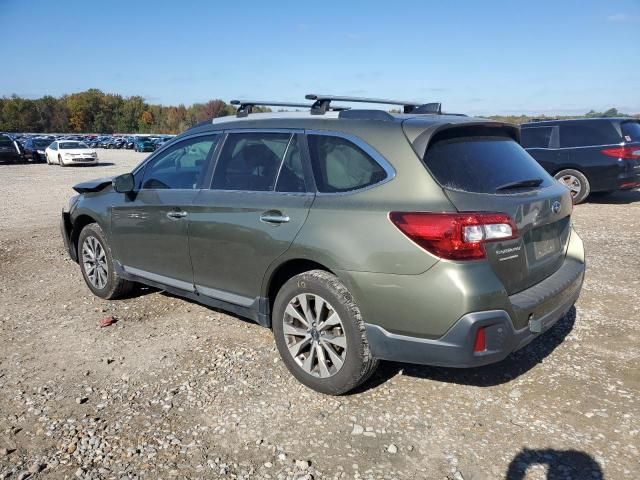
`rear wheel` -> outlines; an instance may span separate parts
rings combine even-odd
[[[325,394],[340,395],[353,389],[365,381],[374,371],[378,362],[371,354],[366,337],[365,327],[361,314],[350,293],[336,276],[321,270],[313,270],[293,277],[283,285],[275,299],[272,318],[272,326],[276,344],[284,363],[295,378],[308,387]]]
[[[114,269],[112,253],[101,228],[96,222],[83,227],[78,240],[78,258],[83,276],[87,285],[96,296],[109,300],[123,297],[130,292],[135,284],[118,276]]]
[[[578,204],[584,201],[590,193],[590,185],[588,180],[582,172],[572,169],[566,169],[558,172],[553,176],[555,178],[569,189],[574,204]]]

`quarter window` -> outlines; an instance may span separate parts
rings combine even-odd
[[[521,128],[521,145],[525,148],[547,148],[549,147],[552,135],[553,127],[530,127],[530,128]]]
[[[142,183],[142,189],[195,189],[206,169],[207,160],[215,148],[219,135],[211,135],[189,139],[179,143],[155,158],[146,166]]]
[[[253,132],[249,133],[232,133],[228,135],[217,163],[211,188],[225,190],[258,191],[273,191],[277,182],[279,191],[304,191],[304,180],[302,174],[300,155],[297,145],[295,134],[287,133]],[[276,181],[280,173],[280,180]]]
[[[361,148],[352,142],[344,138],[333,136],[312,134],[307,136],[311,158],[312,167],[318,191],[328,193],[345,192],[362,188],[378,183],[387,177],[385,170]]]

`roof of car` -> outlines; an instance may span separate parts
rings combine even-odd
[[[543,120],[524,123],[519,126],[524,127],[536,127],[554,125],[564,123],[600,122],[606,121],[613,122],[640,121],[640,119],[635,118],[631,117],[595,117],[591,118],[560,119]]]

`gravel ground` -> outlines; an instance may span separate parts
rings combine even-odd
[[[544,336],[498,365],[468,371],[385,363],[365,386],[351,396],[327,397],[304,388],[289,375],[279,358],[269,331],[245,320],[152,290],[127,300],[110,302],[92,296],[84,284],[79,269],[65,254],[58,231],[59,212],[77,181],[128,171],[145,156],[131,151],[100,151],[102,166],[75,168],[41,165],[0,165],[0,478],[236,478],[313,479],[333,478],[522,479],[633,479],[640,469],[638,344],[640,328],[638,239],[640,235],[640,192],[619,193],[608,199],[577,206],[573,218],[588,250],[588,276],[576,309]],[[99,320],[113,314],[119,321],[108,328],[98,328]]]

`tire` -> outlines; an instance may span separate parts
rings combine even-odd
[[[78,259],[83,277],[90,290],[98,297],[109,300],[121,298],[130,293],[136,283],[120,278],[115,271],[110,247],[100,226],[96,223],[90,223],[83,228],[78,239]],[[93,258],[97,257],[100,267],[96,266],[97,261],[91,261],[93,251]],[[93,270],[90,265],[94,265]]]
[[[46,153],[45,155],[45,160],[47,165],[51,165],[50,160],[49,162],[49,157]]]
[[[567,169],[557,172],[554,176],[554,178],[567,187],[570,191],[574,205],[581,203],[589,196],[590,190],[590,185],[588,180],[582,172],[572,169]]]
[[[313,270],[294,276],[283,285],[275,299],[272,316],[272,328],[277,347],[284,363],[295,378],[306,386],[321,393],[333,395],[340,395],[350,391],[367,380],[377,367],[378,361],[372,357],[366,337],[365,326],[360,311],[346,287],[334,275],[322,270]],[[321,304],[320,300],[324,302],[319,317],[315,309]],[[297,347],[296,358],[289,348],[293,346]],[[306,302],[308,309],[304,309],[302,301]],[[305,320],[309,328],[300,319]],[[321,355],[327,360],[322,361]],[[295,315],[289,314],[293,310]]]
[[[60,155],[58,155],[58,162],[59,166],[63,167],[67,166],[63,163],[62,159]]]

